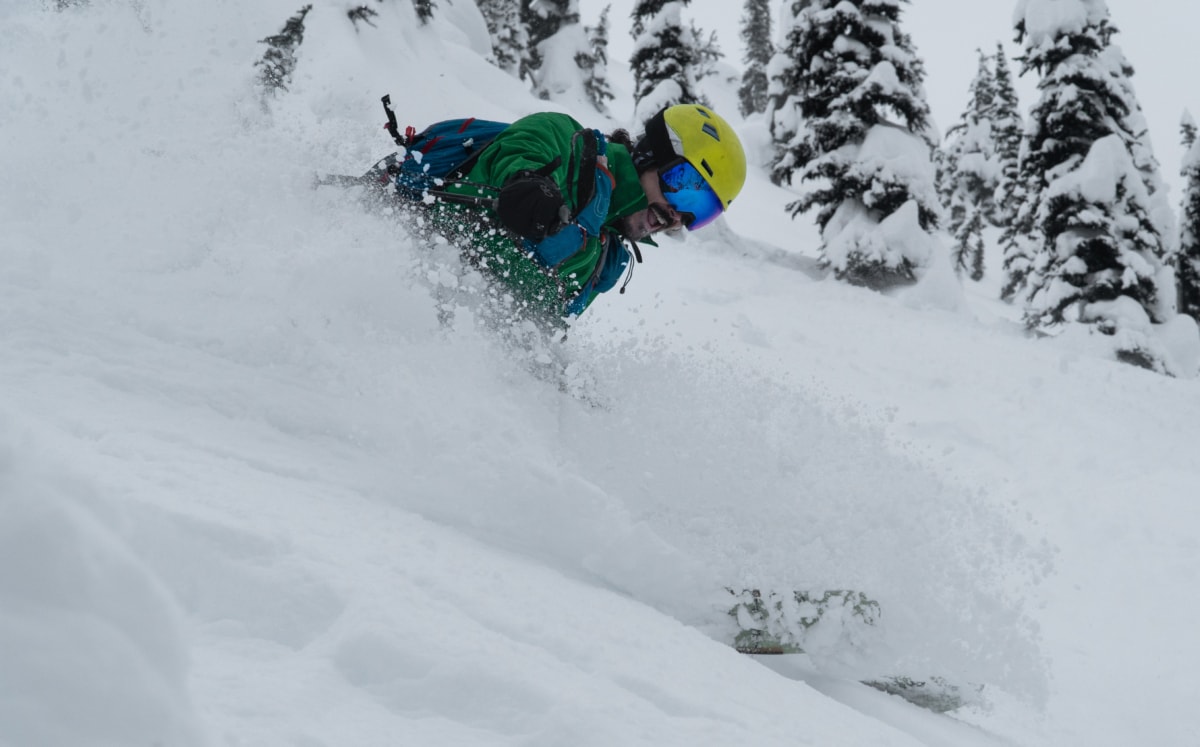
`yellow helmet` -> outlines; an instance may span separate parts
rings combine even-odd
[[[692,164],[719,199],[723,208],[727,208],[743,187],[747,170],[745,153],[739,138],[730,125],[707,106],[696,104],[679,104],[663,109],[646,123],[646,134],[635,148],[634,160],[639,172],[652,168],[662,169],[683,158]]]
[[[747,170],[745,153],[739,138],[730,125],[708,107],[696,104],[679,104],[666,109],[663,114],[675,152],[685,158],[695,166],[727,208],[743,187]]]

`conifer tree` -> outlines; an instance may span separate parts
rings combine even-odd
[[[697,87],[697,66],[700,61],[699,46],[692,27],[685,27],[682,22],[682,9],[690,0],[637,0],[633,12],[635,39],[631,62],[635,85],[635,117],[640,120],[648,119],[664,107],[680,103],[707,103]]]
[[[1180,120],[1181,140],[1185,150],[1189,150],[1196,143],[1198,129],[1195,121],[1189,111],[1185,110]]]
[[[1173,263],[1178,247],[1176,221],[1174,211],[1169,203],[1167,189],[1161,175],[1160,165],[1155,156],[1149,136],[1149,128],[1132,84],[1134,69],[1116,44],[1108,44],[1100,53],[1101,62],[1108,70],[1115,89],[1120,92],[1125,109],[1120,125],[1135,167],[1138,171],[1148,195],[1147,209],[1152,223],[1160,240],[1153,244],[1153,249],[1158,259],[1167,264]],[[1092,0],[1105,7],[1106,0]],[[1118,31],[1112,27],[1110,34]]]
[[[367,24],[368,26],[375,27],[371,19],[378,16],[378,12],[368,6],[363,6],[359,5],[347,11],[347,15],[354,25],[356,32],[358,31],[358,25],[360,21]]]
[[[269,46],[262,58],[254,64],[260,68],[259,81],[263,96],[263,108],[267,108],[267,98],[282,92],[286,92],[296,65],[295,52],[303,40],[305,17],[313,7],[309,4],[300,9],[298,13],[288,19],[280,33],[265,38],[259,42]]]
[[[981,281],[985,273],[985,246],[983,236],[985,222],[982,210],[977,206],[971,205],[968,211],[967,218],[954,233],[954,243],[952,257],[956,273],[965,274],[973,281]]]
[[[578,0],[521,0],[519,14],[522,23],[527,29],[530,46],[535,46],[555,35],[565,25],[580,22]]]
[[[1181,125],[1182,141],[1186,151],[1181,171],[1185,181],[1181,212],[1180,243],[1176,266],[1179,300],[1179,311],[1200,321],[1200,147],[1197,143],[1197,126],[1190,113],[1185,112]]]
[[[935,175],[934,183],[940,202],[945,210],[948,212],[954,190],[954,182],[953,165],[943,142],[932,149],[931,157],[934,165]]]
[[[995,201],[996,212],[994,224],[1006,229],[1011,225],[1016,213],[1016,207],[1022,200],[1018,177],[1020,150],[1023,133],[1023,120],[1019,108],[1019,101],[1003,45],[998,43],[993,57],[994,107],[990,116],[998,170],[997,189]]]
[[[520,77],[531,82],[534,90],[538,90],[537,80],[544,63],[539,45],[558,31],[562,24],[562,18],[559,0],[520,0],[519,11],[519,18],[526,35],[526,49],[520,65]]]
[[[815,207],[822,234],[822,260],[841,280],[877,288],[912,282],[917,269],[928,263],[935,246],[931,233],[937,226],[941,212],[935,189],[927,106],[923,92],[923,67],[908,36],[898,27],[902,0],[795,0],[784,8],[784,60],[773,62],[772,103],[768,110],[776,151],[772,175],[777,182],[792,181],[798,171],[801,182],[816,182],[816,188],[788,206],[794,216]]]
[[[955,231],[966,221],[966,205],[978,206],[990,221],[995,213],[994,195],[998,181],[994,157],[996,148],[993,136],[992,119],[996,103],[996,87],[989,59],[979,50],[977,72],[969,87],[970,100],[959,121],[946,132],[947,175],[950,180],[947,190],[952,200],[948,201],[950,230]]]
[[[803,154],[806,159],[812,155],[805,149],[801,114],[805,88],[800,66],[803,57],[801,12],[811,0],[792,0],[790,6],[785,3],[781,17],[781,44],[775,51],[768,67],[768,93],[765,114],[775,151],[770,177],[775,184],[779,185],[786,181],[790,182],[797,167],[797,154]]]
[[[544,99],[562,98],[575,88],[581,98],[588,95],[583,91],[584,71],[580,70],[582,60],[590,61],[592,53],[582,26],[578,0],[521,0],[520,16],[528,34],[528,44],[520,75],[528,79],[535,94]]]
[[[955,238],[953,253],[956,267],[960,272],[966,270],[975,281],[981,279],[983,270],[983,230],[988,226],[1001,228],[1001,242],[1012,241],[1013,204],[1019,197],[1016,180],[1022,132],[1017,97],[1002,46],[998,44],[995,54],[987,57],[980,49],[977,73],[970,86],[971,99],[959,122],[948,130],[946,147],[937,153],[939,195],[948,212],[948,229]]]
[[[432,17],[437,4],[432,0],[413,0],[415,10],[422,25],[427,24]]]
[[[495,64],[501,69],[514,75],[520,75],[528,43],[528,37],[524,26],[521,22],[521,9],[518,0],[478,0],[478,6],[487,25],[492,45],[492,53]]]
[[[693,19],[690,24],[691,35],[695,43],[694,47],[695,53],[693,65],[694,71],[694,78],[697,82],[717,74],[716,65],[725,55],[720,48],[715,30],[708,33],[707,38],[702,28],[698,27]]]
[[[590,53],[578,55],[576,62],[584,72],[584,85],[590,100],[599,112],[607,112],[607,102],[615,98],[607,79],[608,52],[611,3],[603,9],[596,26],[585,27]]]
[[[942,152],[938,184],[943,204],[948,210],[948,229],[956,239],[952,253],[956,271],[965,272],[974,280],[982,280],[984,244],[982,234],[986,224],[996,224],[998,211],[995,200],[999,174],[992,128],[992,116],[996,108],[996,85],[989,58],[979,51],[977,72],[969,88],[972,97],[959,122],[947,131],[947,146]]]
[[[1024,283],[1030,267],[1032,242],[1028,232],[1033,228],[1026,222],[1018,225],[1018,214],[1029,197],[1020,173],[1020,156],[1024,133],[1024,124],[1019,108],[1018,98],[1002,43],[998,43],[995,56],[996,110],[993,122],[1000,172],[997,198],[1002,230],[999,243],[1004,247],[1002,299],[1012,300]]]
[[[746,52],[743,60],[747,67],[743,75],[739,92],[740,112],[744,116],[765,111],[767,104],[768,84],[767,69],[774,52],[771,37],[771,16],[768,0],[746,0],[742,20],[741,37],[746,46]]]
[[[1073,22],[1067,14],[1054,14],[1053,0],[1022,0],[1015,17],[1018,41],[1024,42],[1023,70],[1040,73],[1040,98],[1033,108],[1019,175],[1028,195],[1017,216],[1014,236],[1029,238],[1015,252],[1006,246],[1006,268],[1024,273],[1018,286],[1028,328],[1046,332],[1072,321],[1087,322],[1103,333],[1114,334],[1123,327],[1163,320],[1158,275],[1166,252],[1162,226],[1155,214],[1154,191],[1156,165],[1145,138],[1140,109],[1128,78],[1133,71],[1110,39],[1114,32],[1104,0],[1073,0],[1082,12],[1082,24]],[[1145,354],[1136,343],[1123,352],[1133,360]],[[1019,259],[1026,264],[1018,268],[1011,260]],[[1045,23],[1047,19],[1062,18],[1060,23]]]

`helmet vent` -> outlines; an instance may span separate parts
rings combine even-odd
[[[696,111],[707,119],[712,119],[708,111],[701,107],[696,107]]]
[[[718,131],[712,124],[706,123],[702,127],[703,132],[704,132],[710,136],[715,140],[720,141],[720,137]]]
[[[706,159],[701,161],[701,165],[710,177],[714,175],[714,171],[713,170],[708,163]]]

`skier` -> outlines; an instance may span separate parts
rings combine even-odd
[[[653,245],[652,234],[702,228],[721,214],[743,187],[747,165],[741,142],[726,121],[706,106],[682,104],[665,108],[647,122],[645,135],[635,144],[621,129],[608,138],[561,113],[534,113],[507,126],[477,153],[462,179],[450,178],[435,191],[434,223],[441,232],[454,237],[474,263],[502,281],[533,314],[560,320],[581,314],[599,294],[611,290],[631,267],[631,252],[641,260],[636,241]]]

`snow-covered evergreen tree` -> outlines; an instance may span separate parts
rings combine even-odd
[[[987,57],[979,50],[977,72],[969,87],[970,99],[959,121],[948,129],[946,135],[947,172],[950,177],[949,194],[958,201],[950,200],[949,228],[954,231],[966,220],[965,207],[969,205],[979,206],[989,219],[994,212],[994,197],[998,176],[994,157],[995,149],[991,116],[995,108],[996,94],[995,81]]]
[[[563,24],[564,6],[568,0],[520,0],[518,17],[525,32],[526,46],[521,60],[519,73],[521,78],[530,81],[535,91],[539,90],[536,82],[544,65],[540,44],[555,35]]]
[[[491,38],[493,59],[498,67],[514,75],[521,75],[522,63],[528,45],[528,35],[524,25],[521,21],[521,7],[518,0],[477,0],[479,9],[484,18]]]
[[[432,0],[413,0],[414,7],[416,11],[421,24],[427,24],[432,17],[437,4]]]
[[[1185,182],[1181,211],[1180,244],[1176,260],[1179,311],[1200,321],[1200,146],[1197,142],[1197,125],[1190,113],[1185,112],[1181,123],[1182,141],[1186,151],[1183,161],[1181,172]]]
[[[997,225],[999,213],[995,199],[1000,176],[991,118],[996,108],[996,85],[989,58],[979,51],[978,69],[969,89],[971,94],[970,101],[959,122],[947,131],[947,143],[939,163],[939,188],[943,204],[948,210],[948,229],[956,239],[952,253],[956,271],[967,274],[974,280],[983,279],[983,230],[986,224]]]
[[[584,72],[584,86],[591,102],[599,112],[607,112],[607,102],[615,99],[608,81],[608,52],[611,4],[604,7],[596,26],[585,26],[590,53],[577,56],[576,63]]]
[[[802,94],[799,64],[801,52],[799,41],[799,0],[793,0],[791,7],[785,2],[780,20],[779,40],[767,69],[768,81],[766,119],[775,151],[771,164],[770,178],[776,184],[781,184],[785,179],[789,180],[795,168],[794,149],[800,145],[800,113]]]
[[[522,65],[521,76],[528,79],[535,94],[544,99],[571,99],[586,100],[588,96],[584,89],[585,71],[581,69],[581,60],[592,60],[592,52],[581,21],[578,0],[522,0],[520,16],[528,34],[528,46]]]
[[[740,110],[743,116],[765,111],[767,105],[768,85],[767,68],[774,53],[772,41],[771,14],[768,0],[746,0],[742,20],[741,37],[746,46],[746,52],[743,60],[746,66],[739,92]]]
[[[579,0],[521,0],[520,17],[528,29],[531,43],[537,44],[553,36],[563,25],[580,22]]]
[[[1163,259],[1168,253],[1160,206],[1163,193],[1137,101],[1128,78],[1132,70],[1110,38],[1114,32],[1104,0],[1021,0],[1014,17],[1019,41],[1024,41],[1023,71],[1038,71],[1040,98],[1032,109],[1020,175],[1028,196],[1017,216],[1014,247],[1007,247],[1006,265],[1018,283],[1027,326],[1036,330],[1052,330],[1067,322],[1082,321],[1112,335],[1124,328],[1144,328],[1152,321],[1162,321],[1173,299],[1173,289],[1159,288]],[[1142,356],[1141,344],[1134,342],[1124,348],[1130,357]]]
[[[309,4],[304,6],[293,16],[288,19],[280,33],[265,38],[259,42],[269,46],[262,58],[254,64],[261,68],[258,79],[263,95],[263,105],[266,109],[268,98],[288,89],[296,63],[295,52],[303,40],[305,18],[313,6]]]
[[[359,22],[363,22],[369,26],[375,27],[374,23],[371,19],[378,16],[378,12],[368,6],[359,5],[347,11],[347,16],[352,22],[357,33]]]
[[[633,12],[635,39],[630,65],[634,76],[635,118],[639,120],[648,119],[664,107],[680,103],[707,103],[697,87],[698,64],[701,60],[698,43],[693,26],[684,26],[681,12],[690,0],[637,0]]]
[[[794,0],[783,9],[784,47],[771,63],[772,86],[768,113],[776,150],[772,174],[776,182],[792,182],[797,171],[801,182],[815,183],[815,188],[788,206],[794,216],[816,206],[817,221],[822,230],[822,260],[840,279],[877,288],[914,281],[916,270],[928,262],[936,245],[933,237],[941,212],[934,182],[929,112],[923,91],[923,67],[908,36],[898,28],[902,0]]]
[[[1018,96],[1003,45],[998,42],[993,59],[993,81],[995,93],[994,105],[990,116],[995,152],[999,172],[995,202],[996,211],[994,224],[1006,229],[1011,225],[1015,217],[1017,205],[1022,201],[1022,193],[1019,188],[1018,171],[1024,124],[1020,109]]]
[[[1110,70],[1114,83],[1119,87],[1127,108],[1121,122],[1123,128],[1129,135],[1122,134],[1122,138],[1127,143],[1135,166],[1140,174],[1149,197],[1149,210],[1152,222],[1161,240],[1154,248],[1156,255],[1165,263],[1171,264],[1178,249],[1176,217],[1168,198],[1168,191],[1161,174],[1161,167],[1154,154],[1149,135],[1149,128],[1132,84],[1134,70],[1118,45],[1110,44],[1101,52],[1101,57]],[[1103,5],[1107,0],[1095,0]]]
[[[693,19],[691,23],[691,34],[695,42],[695,60],[693,64],[695,69],[695,80],[700,81],[706,78],[717,74],[717,63],[724,58],[724,53],[721,51],[716,31],[711,31],[706,34],[704,30],[698,26]]]
[[[956,273],[965,274],[972,280],[979,281],[983,279],[985,272],[985,247],[983,233],[986,223],[983,213],[979,206],[971,205],[968,211],[966,219],[953,234],[954,242],[952,257]]]
[[[1181,141],[1186,151],[1196,143],[1198,129],[1194,118],[1189,111],[1185,110],[1180,120]]]

